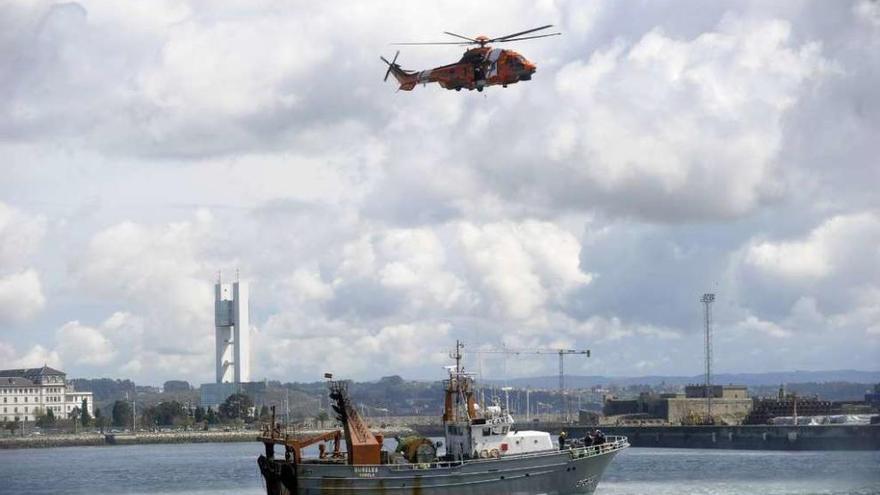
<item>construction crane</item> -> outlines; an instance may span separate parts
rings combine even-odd
[[[564,367],[564,356],[583,355],[590,358],[590,350],[585,350],[563,349],[559,348],[555,349],[513,349],[502,347],[503,348],[482,349],[464,352],[472,354],[502,354],[506,357],[511,355],[532,354],[542,355],[553,354],[558,355],[559,378],[558,376],[559,390],[561,394],[565,394]]]
[[[571,405],[566,394],[564,376],[564,360],[565,356],[582,355],[590,358],[590,350],[580,350],[556,348],[534,349],[513,349],[502,347],[503,348],[485,349],[465,352],[473,354],[502,354],[506,358],[511,355],[532,354],[541,355],[554,354],[558,356],[559,376],[559,394],[564,397],[566,402],[566,421],[570,420],[570,409]]]

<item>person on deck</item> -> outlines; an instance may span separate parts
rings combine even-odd
[[[593,435],[592,432],[588,431],[583,439],[585,447],[589,447],[593,445],[595,440]]]
[[[559,447],[560,450],[564,450],[567,436],[565,431],[562,431],[558,437]]]

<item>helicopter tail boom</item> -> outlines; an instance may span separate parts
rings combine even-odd
[[[390,62],[384,57],[380,56],[380,59],[388,65],[388,69],[383,80],[383,81],[387,81],[389,75],[393,75],[394,77],[400,85],[399,89],[402,90],[408,91],[413,89],[419,81],[419,74],[414,72],[409,72],[403,69],[396,62],[399,52],[399,50]]]

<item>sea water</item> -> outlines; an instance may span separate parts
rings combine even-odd
[[[260,443],[223,443],[219,444],[190,444],[55,448],[0,451],[0,494],[167,494],[256,495],[265,493],[255,459],[264,450]],[[880,495],[880,452],[794,452],[629,448],[614,459],[599,485],[597,495],[688,494],[723,495],[756,494],[781,495]]]

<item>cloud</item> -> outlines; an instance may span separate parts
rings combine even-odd
[[[758,242],[748,248],[745,262],[759,270],[766,275],[798,280],[821,279],[833,274],[838,276],[863,274],[868,280],[877,272],[876,268],[880,262],[880,251],[877,247],[880,242],[880,217],[871,211],[846,215],[840,215],[829,218],[809,233],[805,239],[779,242],[765,241]]]
[[[582,322],[577,322],[571,326],[570,334],[577,340],[585,339],[591,341],[612,342],[631,337],[662,340],[676,340],[681,338],[681,333],[674,329],[623,321],[617,317],[607,318],[599,316],[594,316]]]
[[[790,330],[786,329],[772,322],[760,320],[753,316],[751,316],[736,325],[741,329],[747,331],[753,331],[776,338],[785,338],[793,336],[795,334]]]
[[[140,374],[166,374],[173,370],[187,370],[207,377],[210,373],[204,365],[210,364],[213,353],[212,291],[211,282],[216,276],[216,267],[225,265],[210,253],[220,231],[215,228],[213,217],[206,210],[198,210],[190,220],[160,224],[146,224],[123,222],[100,231],[90,239],[86,249],[71,262],[71,274],[79,291],[97,300],[111,299],[119,307],[127,308],[125,312],[116,312],[98,328],[73,321],[60,328],[56,336],[63,355],[72,356],[84,348],[94,350],[94,354],[81,362],[87,366],[113,362],[117,353],[123,353]]]
[[[60,357],[57,352],[49,350],[40,345],[35,345],[23,354],[19,353],[13,345],[7,343],[0,342],[0,362],[2,362],[5,368],[29,368],[41,366],[45,364],[51,367],[61,368],[63,364]]]
[[[880,28],[880,5],[874,0],[861,0],[853,3],[853,11],[859,21],[866,23],[874,28]]]
[[[486,291],[491,314],[513,319],[524,320],[541,317],[539,312],[546,304],[555,302],[569,291],[590,282],[592,276],[579,270],[580,244],[574,236],[551,223],[534,221],[527,221],[519,224],[506,222],[489,224],[481,226],[462,224],[458,233],[459,241],[463,248],[463,258],[470,270],[471,278]]]
[[[97,329],[88,326],[82,325],[77,321],[71,321],[59,328],[56,335],[59,355],[65,356],[64,361],[70,365],[106,365],[112,361],[116,353],[111,342]]]
[[[777,157],[784,134],[784,117],[811,83],[822,80],[833,68],[823,56],[821,44],[815,42],[799,43],[793,40],[791,24],[783,20],[750,21],[728,13],[713,30],[690,39],[679,39],[656,27],[633,43],[621,40],[592,54],[587,61],[574,61],[561,68],[556,77],[556,89],[567,104],[547,142],[548,157],[567,168],[569,183],[561,186],[561,196],[579,204],[594,204],[618,212],[663,221],[734,217],[742,215],[777,197],[784,186],[778,171]],[[590,191],[579,195],[565,186]]]
[[[40,215],[31,215],[10,206],[0,200],[0,272],[11,266],[22,264],[36,252],[46,232],[46,218]]]
[[[0,322],[8,323],[25,321],[33,317],[41,311],[46,306],[46,299],[43,293],[39,277],[35,270],[26,270],[21,272],[12,274],[5,277],[0,277]]]
[[[0,151],[4,159],[0,195],[0,315],[5,343],[36,359],[60,359],[76,373],[127,375],[146,381],[213,378],[211,286],[218,270],[251,280],[256,376],[303,379],[318,376],[326,367],[323,351],[339,357],[345,371],[367,376],[379,370],[435,378],[445,349],[457,338],[474,345],[594,347],[595,354],[576,369],[592,373],[685,372],[700,368],[700,294],[715,291],[720,366],[797,365],[802,367],[877,366],[877,203],[880,62],[876,2],[744,5],[643,4],[635,17],[627,4],[572,1],[495,3],[270,3],[167,0],[129,5],[103,0],[72,3],[13,3],[0,10]],[[391,41],[428,41],[444,31],[496,35],[528,28],[532,20],[555,25],[564,35],[510,46],[539,66],[533,81],[477,94],[423,86],[410,93],[395,92],[377,58]],[[400,51],[403,66],[419,71],[458,59],[461,47],[410,47]],[[396,356],[376,349],[404,341],[409,352]],[[552,374],[554,363],[539,361],[522,369]]]
[[[97,325],[90,325],[75,321],[66,322],[55,331],[55,353],[59,355],[70,373],[85,374],[108,368],[122,369],[132,373],[132,378],[140,378],[145,371],[154,374],[162,373],[161,364],[162,357],[157,354],[150,339],[150,334],[145,331],[145,321],[142,317],[118,310]],[[146,367],[141,363],[149,363]]]
[[[85,290],[99,296],[113,295],[152,309],[155,313],[185,327],[192,322],[203,322],[207,320],[212,299],[208,274],[215,272],[201,255],[211,245],[212,217],[206,210],[198,211],[193,220],[156,225],[147,225],[131,222],[120,223],[95,234],[84,253],[75,260],[72,270],[80,286]]]
[[[842,330],[849,333],[866,331],[880,322],[880,313],[877,302],[880,291],[877,281],[880,274],[880,219],[874,211],[832,216],[799,237],[781,240],[753,240],[744,247],[741,255],[733,255],[738,284],[749,289],[742,295],[743,303],[750,305],[765,318],[774,318],[781,324],[801,333],[808,332],[817,333]],[[790,306],[768,305],[758,302],[767,298],[773,298]]]

